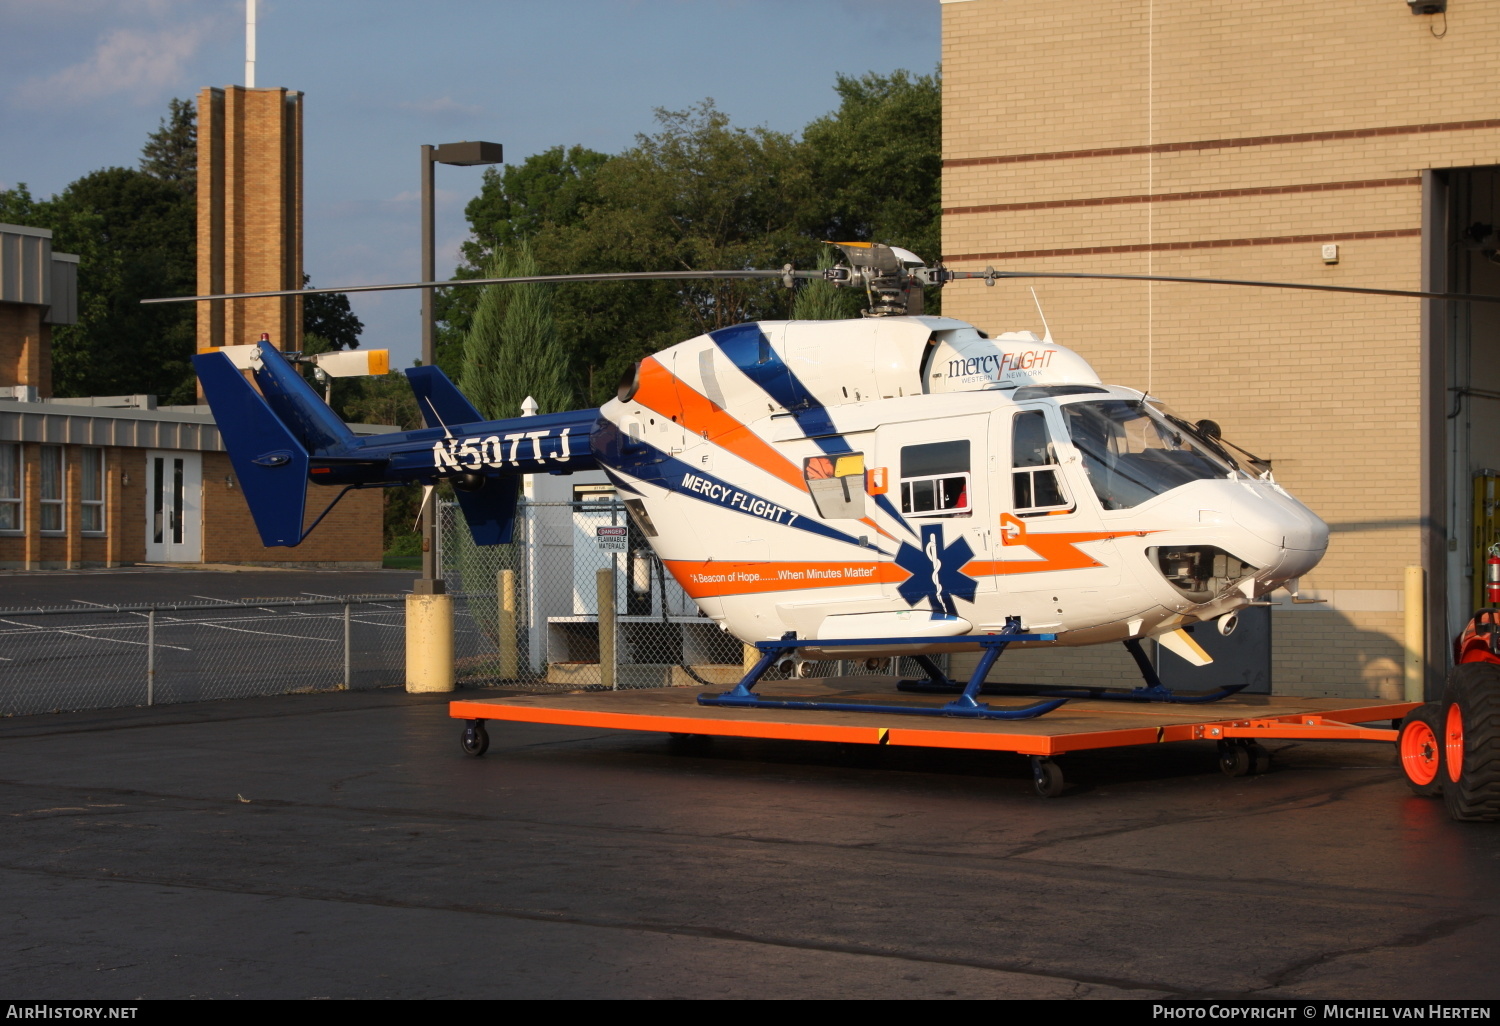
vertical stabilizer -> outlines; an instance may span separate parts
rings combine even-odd
[[[301,542],[308,481],[309,454],[303,445],[222,352],[212,352],[193,356],[194,366],[264,546],[295,546]]]
[[[357,437],[306,381],[298,370],[273,347],[263,342],[259,344],[260,356],[259,364],[254,370],[256,382],[271,409],[312,455],[336,455],[345,453],[358,446]]]

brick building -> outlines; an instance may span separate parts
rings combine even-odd
[[[954,268],[1167,274],[1500,294],[1500,119],[1495,116],[1488,58],[1500,33],[1500,6],[1452,2],[1447,13],[1420,15],[1402,0],[1336,0],[1312,5],[1273,0],[1019,4],[1005,0],[943,0],[943,250]],[[1449,642],[1476,602],[1474,567],[1496,532],[1494,503],[1476,505],[1474,494],[1500,468],[1500,309],[1477,305],[1192,285],[1040,281],[948,289],[943,311],[992,330],[1041,328],[1028,284],[1034,284],[1056,340],[1083,353],[1107,381],[1149,389],[1191,418],[1212,417],[1237,444],[1274,460],[1277,479],[1330,523],[1328,556],[1302,583],[1303,595],[1327,600],[1272,611],[1276,690],[1363,694],[1400,682],[1403,567],[1426,567],[1429,683],[1444,670]],[[1118,653],[1100,649],[1068,657],[1022,653],[1029,676],[1113,680],[1133,673]]]

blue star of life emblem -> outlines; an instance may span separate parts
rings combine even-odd
[[[973,602],[978,583],[960,570],[973,559],[973,551],[967,541],[961,538],[949,545],[943,545],[943,529],[941,524],[926,524],[921,526],[920,547],[903,542],[894,559],[896,564],[912,575],[896,589],[900,597],[913,607],[924,600],[933,612],[957,615],[954,598]]]

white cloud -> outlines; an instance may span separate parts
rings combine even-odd
[[[34,78],[20,86],[17,96],[19,101],[28,105],[79,104],[109,97],[128,96],[139,104],[156,102],[164,91],[177,87],[184,80],[187,66],[211,32],[212,24],[209,20],[154,29],[115,28],[100,37],[92,54],[85,60],[44,77]]]

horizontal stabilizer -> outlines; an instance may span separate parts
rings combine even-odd
[[[1202,666],[1210,664],[1214,661],[1212,656],[1206,651],[1183,629],[1177,630],[1158,636],[1157,640],[1160,645],[1195,666]]]
[[[447,429],[454,425],[471,424],[485,419],[459,391],[445,374],[435,366],[426,365],[406,369],[407,376],[427,427]]]
[[[193,356],[194,366],[264,546],[296,546],[301,540],[308,479],[309,457],[306,449],[223,353],[213,352]]]

